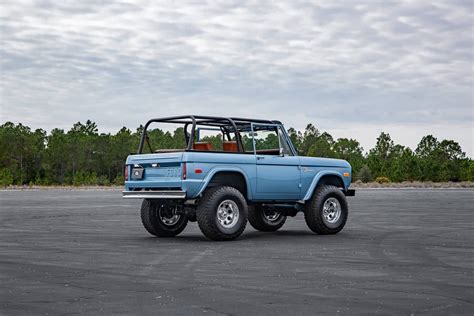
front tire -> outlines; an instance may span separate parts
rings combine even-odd
[[[342,191],[335,186],[327,185],[322,185],[317,187],[313,197],[305,204],[305,220],[309,228],[314,232],[320,234],[335,234],[342,230],[348,218],[348,206],[346,198]]]
[[[248,220],[252,227],[259,231],[270,232],[276,231],[281,228],[284,224],[286,220],[286,216],[282,214],[277,210],[273,208],[268,206],[264,206],[260,204],[256,204],[249,212],[248,216]]]
[[[143,200],[141,208],[141,217],[142,223],[146,230],[151,234],[158,237],[174,237],[183,231],[187,224],[188,220],[184,214],[177,214],[178,205],[170,204],[163,200]]]
[[[232,240],[241,235],[245,228],[247,221],[248,210],[246,201],[241,192],[233,187],[225,186],[218,186],[210,189],[206,191],[198,206],[196,214],[199,227],[202,232],[207,238],[217,241],[223,241]]]

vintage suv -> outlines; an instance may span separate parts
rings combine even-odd
[[[280,121],[188,115],[149,120],[144,127],[137,154],[130,155],[126,161],[124,198],[134,198],[143,199],[141,210],[142,223],[148,232],[159,237],[173,237],[183,231],[189,221],[197,221],[203,234],[211,240],[233,240],[245,230],[247,219],[255,229],[262,231],[276,231],[285,223],[287,216],[294,216],[301,211],[309,228],[317,234],[335,234],[343,228],[348,216],[348,206],[345,196],[353,196],[356,191],[348,189],[351,182],[351,165],[343,160],[299,156]],[[184,149],[154,149],[150,140],[154,133],[149,128],[151,123],[170,123],[182,126],[178,132],[183,133]]]

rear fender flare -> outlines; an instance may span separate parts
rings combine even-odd
[[[207,187],[214,175],[219,172],[235,172],[241,174],[244,179],[246,183],[247,194],[247,198],[250,200],[252,199],[251,188],[250,182],[249,182],[248,178],[243,170],[237,167],[216,167],[212,169],[211,169],[206,176],[203,181],[203,183],[197,195],[198,196],[200,196],[204,191]]]

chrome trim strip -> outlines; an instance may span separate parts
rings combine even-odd
[[[174,190],[163,190],[161,191],[122,191],[122,196],[123,198],[146,199],[185,199],[186,195],[186,191]]]

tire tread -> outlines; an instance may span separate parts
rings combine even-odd
[[[252,210],[249,210],[248,215],[248,221],[253,228],[260,231],[267,232],[271,232],[276,231],[282,227],[285,224],[286,220],[286,216],[282,215],[280,215],[283,219],[275,225],[271,225],[264,220],[263,215],[263,207],[260,205],[255,205]]]
[[[348,214],[348,210],[347,201],[343,193],[337,187],[330,185],[319,185],[316,189],[311,199],[306,203],[304,215],[307,226],[314,232],[318,234],[335,234],[342,230],[347,220]],[[336,228],[330,228],[325,225],[321,213],[322,213],[321,208],[326,196],[331,195],[336,196],[341,204],[342,213],[341,216],[343,216],[342,223]]]
[[[181,222],[178,221],[179,225],[171,227],[166,227],[162,224],[158,214],[157,207],[159,202],[153,203],[148,200],[143,200],[141,208],[141,217],[142,223],[145,229],[151,234],[158,237],[174,237],[179,234],[184,230],[187,225],[188,220],[185,218],[180,220]]]
[[[217,241],[225,241],[232,240],[238,237],[245,229],[247,221],[247,208],[245,199],[241,192],[234,187],[226,186],[218,186],[206,190],[199,204],[196,214],[198,224],[201,231],[207,238]],[[228,194],[234,195],[239,198],[244,206],[243,209],[239,209],[240,215],[244,217],[244,222],[234,234],[226,234],[220,231],[215,221],[216,203],[222,196]]]

